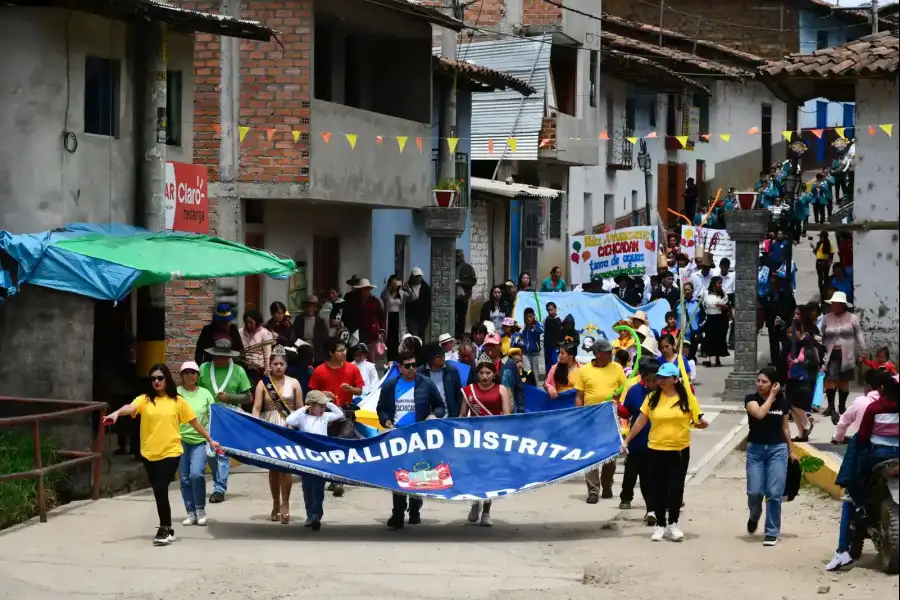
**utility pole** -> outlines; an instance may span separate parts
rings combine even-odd
[[[662,47],[663,45],[663,31],[664,9],[665,7],[664,0],[659,0],[659,30],[660,28],[659,35],[659,46]]]
[[[454,153],[450,152],[449,144],[446,142],[447,138],[455,138],[457,130],[457,75],[454,69],[450,89],[444,99],[442,115],[440,122],[440,135],[438,156],[439,160],[439,178],[456,180],[456,161]],[[452,60],[457,60],[457,33],[448,28],[442,30],[441,41],[441,53],[443,57]],[[461,20],[463,16],[463,10],[460,6],[459,0],[449,0],[449,6],[444,9],[447,15]]]
[[[871,5],[872,30],[872,34],[878,33],[879,29],[878,6],[878,0],[872,0]]]

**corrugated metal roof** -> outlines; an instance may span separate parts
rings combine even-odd
[[[461,44],[458,51],[458,59],[505,73],[527,83],[537,91],[527,98],[513,90],[502,90],[474,94],[472,101],[472,138],[470,146],[470,160],[499,160],[506,146],[508,137],[516,137],[516,153],[508,149],[504,157],[514,160],[537,160],[540,129],[544,111],[551,47],[549,34],[533,38],[507,39]],[[493,139],[493,153],[488,147]]]
[[[481,192],[511,198],[527,197],[552,199],[557,197],[564,192],[550,188],[534,186],[520,183],[511,183],[483,178],[471,177],[471,189],[475,192]]]

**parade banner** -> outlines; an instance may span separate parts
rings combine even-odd
[[[715,267],[717,267],[722,258],[728,258],[731,263],[731,269],[735,269],[736,263],[735,243],[730,238],[726,230],[722,229],[713,229],[691,226],[681,225],[681,252],[693,260],[695,256],[696,246],[700,245],[704,250],[712,255]]]
[[[617,322],[632,317],[637,310],[642,310],[647,313],[651,328],[658,331],[666,327],[665,316],[671,309],[666,300],[661,299],[639,307],[631,307],[613,294],[600,294],[581,292],[546,292],[542,293],[518,292],[512,317],[519,323],[524,323],[524,311],[528,308],[533,309],[536,315],[547,316],[546,304],[551,301],[556,304],[560,320],[572,314],[580,340],[577,359],[582,363],[590,360],[593,356],[591,350],[594,341],[600,337],[604,337],[611,341],[619,337],[614,327]]]
[[[625,274],[633,277],[656,274],[657,264],[657,244],[655,227],[641,226],[613,230],[608,232],[581,236],[569,236],[570,260],[569,266],[571,283],[575,285],[588,283],[605,278],[614,278],[618,275]]]
[[[223,446],[225,454],[249,465],[292,473],[318,475],[334,481],[383,489],[396,493],[454,501],[490,500],[557,482],[595,467],[617,456],[622,443],[613,402],[586,407],[509,416],[430,420],[391,430],[371,438],[354,440],[309,434],[286,428],[216,405],[211,408],[216,441]]]

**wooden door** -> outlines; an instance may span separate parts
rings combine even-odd
[[[313,293],[322,296],[330,287],[340,291],[339,280],[340,256],[340,245],[338,237],[328,236],[313,236],[313,263],[312,267],[313,275]]]
[[[683,196],[688,173],[687,164],[683,163],[670,165],[673,170],[673,175],[670,175],[670,187],[673,200],[672,204],[675,205],[678,212],[684,213],[684,198]],[[693,215],[688,215],[690,219]]]
[[[670,213],[668,212],[669,204],[669,164],[657,164],[657,208],[659,221],[664,228],[668,230],[669,217]]]
[[[251,309],[256,309],[262,311],[261,305],[262,301],[262,280],[260,275],[249,275],[245,277],[244,288],[244,311]],[[245,234],[245,244],[252,248],[264,249],[264,237],[262,233],[253,233],[249,232]]]

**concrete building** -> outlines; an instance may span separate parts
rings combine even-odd
[[[853,235],[853,276],[855,309],[860,318],[869,348],[888,347],[892,356],[898,356],[898,330],[897,325],[900,260],[898,211],[900,206],[900,139],[895,130],[900,118],[900,82],[898,78],[900,46],[896,32],[885,31],[842,46],[827,48],[810,53],[790,55],[781,61],[772,61],[762,69],[763,79],[772,90],[787,101],[803,101],[810,98],[823,97],[840,102],[855,102],[857,127],[874,127],[875,135],[859,135],[857,141],[853,211],[854,222],[847,224],[832,224],[824,228],[834,231],[850,231]],[[880,128],[882,124],[891,126],[890,135]]]

